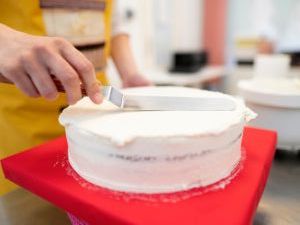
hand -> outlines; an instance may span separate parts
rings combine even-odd
[[[141,75],[131,75],[133,76],[129,76],[123,79],[123,86],[124,88],[131,87],[149,86],[153,85],[148,79]]]
[[[1,45],[0,52],[0,73],[6,78],[12,82],[23,92],[27,95],[33,97],[37,97],[42,96],[49,100],[53,100],[57,97],[58,93],[57,89],[51,77],[52,74],[61,82],[66,92],[69,104],[73,104],[80,100],[82,96],[80,85],[82,83],[92,101],[96,103],[101,103],[102,97],[100,94],[100,87],[98,84],[93,66],[79,51],[74,48],[72,44],[62,38],[34,36],[19,32],[0,24],[0,41]]]
[[[258,53],[265,54],[273,54],[274,52],[274,44],[270,41],[264,38],[263,38],[259,40],[257,48],[258,49]]]

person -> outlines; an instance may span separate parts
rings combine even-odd
[[[259,30],[260,38],[258,46],[258,52],[264,54],[271,54],[282,53],[286,54],[291,55],[293,65],[300,64],[300,26],[299,22],[300,18],[300,1],[285,2],[285,7],[279,7],[274,0],[257,0],[255,5],[258,10],[256,11],[261,11],[262,16],[259,18],[263,18],[259,22]]]
[[[108,56],[111,56],[121,77],[124,87],[143,86],[152,84],[139,72],[130,47],[128,33],[120,15],[120,10],[118,6],[118,1],[77,0],[73,1],[61,0],[57,1],[45,0],[12,0],[10,1],[0,1],[0,73],[3,78],[15,84],[15,86],[8,84],[0,84],[0,158],[13,154],[21,150],[40,144],[63,134],[64,130],[57,120],[61,110],[69,104],[74,104],[83,97],[80,88],[82,82],[90,99],[97,104],[101,103],[102,97],[99,93],[101,87],[98,80],[105,86],[108,82],[104,72]],[[0,195],[12,189],[13,185],[4,179],[0,173]],[[53,80],[53,76],[60,81],[66,91],[66,95],[59,94]]]

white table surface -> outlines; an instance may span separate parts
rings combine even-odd
[[[198,87],[202,84],[206,82],[220,78],[226,75],[225,67],[221,66],[208,66],[196,72],[192,73],[171,73],[167,71],[164,69],[151,69],[147,70],[147,76],[154,84],[159,85],[190,86],[194,86]]]

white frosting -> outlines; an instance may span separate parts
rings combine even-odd
[[[101,105],[95,105],[86,98],[75,105],[68,108],[61,114],[60,121],[66,128],[69,147],[69,160],[72,166],[81,176],[95,184],[116,190],[143,193],[163,193],[189,189],[193,187],[206,186],[214,183],[229,175],[241,158],[240,144],[242,131],[246,120],[250,119],[255,115],[247,109],[242,101],[235,100],[237,105],[235,111],[123,111],[111,105],[107,102]],[[221,95],[227,98],[233,98],[219,93],[203,91],[196,89],[173,87],[150,87],[148,88],[137,88],[124,90],[126,94],[136,93],[153,94],[164,94],[178,96],[205,96],[212,97]]]

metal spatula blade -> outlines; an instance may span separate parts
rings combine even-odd
[[[126,109],[128,108],[136,110],[161,111],[231,111],[235,109],[236,105],[234,101],[230,99],[226,98],[218,97],[186,97],[164,96],[156,96],[134,95],[127,95],[118,89],[111,86],[102,86],[102,93],[106,99],[118,107],[122,109]],[[60,82],[53,76],[53,80],[59,92],[65,92],[64,88]],[[13,83],[0,74],[0,83]],[[86,95],[86,91],[82,86],[82,91],[83,95]]]
[[[227,98],[219,97],[186,97],[164,96],[158,96],[136,95],[132,95],[134,94],[127,95],[123,93],[118,89],[111,86],[103,86],[102,93],[108,101],[112,102],[112,103],[120,108],[125,109],[129,109],[151,111],[233,111],[236,107],[236,103],[232,100]]]
[[[119,90],[118,89],[111,86],[102,86],[101,93],[102,91],[102,95],[106,98],[105,99],[109,101],[115,105],[120,108],[123,108],[124,106],[124,94]]]

